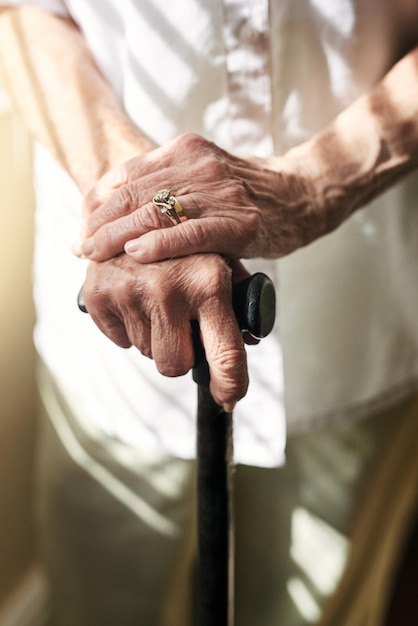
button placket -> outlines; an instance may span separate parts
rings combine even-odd
[[[269,31],[269,0],[248,0],[244,3],[237,0],[224,0],[224,39],[228,82],[229,110],[231,125],[231,139],[233,144],[239,146],[242,152],[251,151],[261,156],[268,155],[273,153],[271,116],[272,104],[270,70]]]

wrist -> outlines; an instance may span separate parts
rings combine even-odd
[[[371,174],[377,155],[378,147],[366,129],[362,132],[345,135],[346,127],[339,127],[338,118],[333,124],[307,141],[289,150],[285,155],[286,161],[298,168],[306,182],[306,188],[309,195],[309,210],[315,218],[318,230],[317,237],[330,233],[366,202],[368,193],[371,189]]]
[[[316,225],[316,238],[329,233],[341,224],[353,211],[353,199],[347,192],[345,172],[350,168],[349,163],[344,163],[342,159],[338,160],[337,154],[329,144],[325,132],[289,150],[285,155],[286,161],[298,170],[305,183],[305,192],[307,196],[307,211],[312,215],[313,221]]]
[[[119,115],[114,123],[107,121],[106,126],[112,130],[108,133],[103,133],[102,149],[96,149],[96,144],[92,150],[89,145],[83,154],[79,152],[74,158],[70,167],[70,173],[83,194],[87,193],[107,171],[129,160],[134,157],[143,155],[156,148],[155,144],[134,127],[128,118],[124,119]]]
[[[281,256],[308,244],[332,230],[330,206],[328,206],[326,190],[324,184],[326,174],[324,164],[315,159],[310,145],[306,142],[290,150],[282,156],[272,157],[265,161],[265,166],[273,172],[272,184],[279,223],[273,230],[276,234]],[[287,232],[286,224],[291,224],[293,232]],[[284,234],[288,241],[289,247],[282,240]]]

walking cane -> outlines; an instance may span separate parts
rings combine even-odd
[[[192,377],[198,386],[197,444],[198,556],[199,561],[198,608],[198,626],[234,626],[234,535],[233,480],[234,467],[232,434],[233,428],[232,413],[228,413],[213,400],[209,390],[209,371],[200,339],[198,325],[193,322],[192,327],[195,350],[195,365]],[[260,339],[268,335],[273,328],[275,316],[275,293],[273,284],[265,274],[258,273],[233,286],[233,308],[241,330],[249,332],[253,337]]]
[[[232,413],[228,413],[214,401],[209,390],[210,376],[197,322],[192,322],[192,330],[195,358],[193,377],[198,386],[197,442],[198,538],[199,580],[198,615],[199,626],[234,626],[234,530],[233,507],[233,476],[234,468],[232,434]],[[265,274],[257,273],[233,286],[233,307],[240,329],[249,332],[255,339],[261,339],[269,334],[274,324],[275,314],[275,293],[273,284]],[[78,305],[81,311],[87,312],[81,288],[78,297]]]

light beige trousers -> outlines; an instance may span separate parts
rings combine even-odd
[[[285,468],[263,469],[238,466],[236,474],[236,626],[381,626],[396,565],[417,499],[418,471],[418,398],[370,419],[289,438]],[[41,366],[39,376],[43,408],[39,434],[38,493],[38,516],[42,551],[50,581],[53,626],[194,626],[196,622],[195,589],[196,559],[195,502],[195,463],[132,448],[103,435],[94,426],[73,415],[46,369]]]

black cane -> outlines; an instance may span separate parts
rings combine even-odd
[[[198,536],[199,581],[198,588],[198,626],[234,626],[234,536],[233,481],[234,466],[232,434],[233,428],[232,414],[227,412],[214,401],[209,390],[209,371],[200,340],[198,324],[192,323],[196,360],[192,378],[198,385],[197,444]],[[258,273],[233,286],[233,307],[240,328],[258,339],[266,337],[273,328],[275,316],[275,293],[273,284],[265,274]]]
[[[227,412],[214,401],[209,390],[210,376],[197,322],[192,322],[192,331],[195,354],[195,364],[192,377],[198,386],[197,443],[198,489],[198,557],[199,561],[198,614],[199,626],[234,626],[234,531],[233,508],[233,475],[234,469],[232,431],[232,413]],[[240,329],[249,333],[255,338],[260,339],[268,335],[273,328],[275,317],[275,291],[271,280],[263,273],[257,273],[243,281],[235,284],[232,291],[233,307]],[[81,288],[78,297],[78,305],[81,311],[87,312]]]

